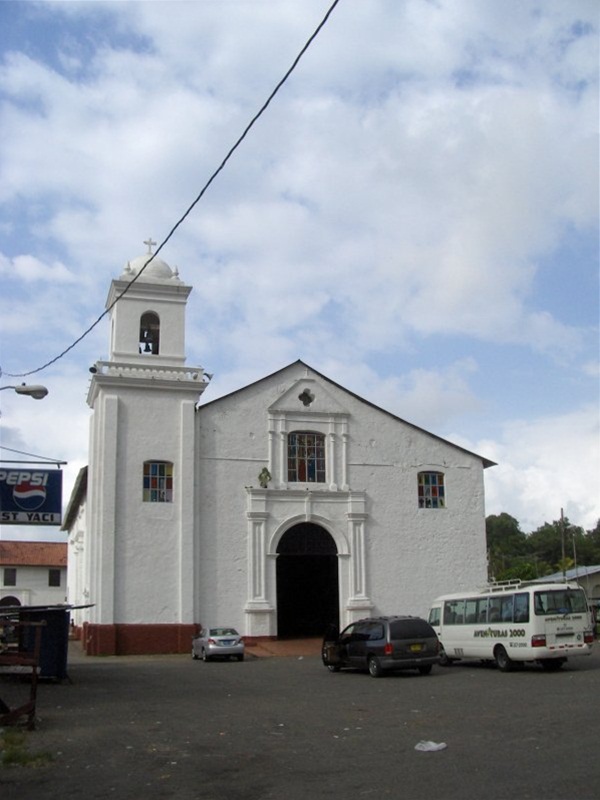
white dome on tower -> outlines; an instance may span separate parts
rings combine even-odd
[[[177,269],[172,270],[168,264],[158,256],[152,257],[152,247],[156,244],[151,238],[144,242],[148,247],[148,251],[144,254],[137,257],[127,262],[124,269],[123,277],[128,278],[132,278],[142,273],[140,280],[179,280]],[[150,257],[152,260],[148,263]]]

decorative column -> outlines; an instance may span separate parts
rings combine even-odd
[[[328,450],[327,455],[327,462],[329,466],[329,488],[332,492],[337,490],[337,474],[336,451],[336,435],[333,429],[333,422],[330,426],[330,430],[327,436],[327,446]]]
[[[351,552],[349,597],[346,606],[350,619],[355,619],[367,615],[372,611],[373,605],[367,590],[365,531],[365,524],[368,514],[364,511],[365,497],[363,493],[349,493],[349,509],[347,513],[348,535]]]
[[[343,431],[341,436],[342,444],[342,455],[341,459],[342,467],[342,485],[341,487],[343,491],[349,491],[348,478],[348,440],[347,425],[345,421],[343,424]]]
[[[269,515],[266,509],[267,490],[247,487],[247,541],[248,563],[248,596],[244,611],[248,617],[248,622],[246,628],[250,637],[264,637],[271,635],[272,620],[275,610],[272,604],[268,601],[267,588],[266,526]]]
[[[279,435],[279,467],[278,486],[283,488],[287,483],[287,465],[288,461],[287,456],[287,434],[285,430],[280,430]]]

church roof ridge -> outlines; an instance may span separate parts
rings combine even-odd
[[[226,399],[274,377],[297,365],[301,365],[332,385],[345,392],[359,401],[380,412],[422,433],[481,460],[484,468],[496,466],[497,463],[427,430],[405,419],[361,396],[317,370],[302,359],[298,359],[271,373],[215,399],[199,405],[198,410]]]

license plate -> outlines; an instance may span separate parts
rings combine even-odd
[[[411,644],[410,647],[411,652],[421,652],[423,648],[423,644]]]

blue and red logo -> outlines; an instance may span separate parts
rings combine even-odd
[[[61,525],[62,489],[62,472],[58,469],[5,469],[0,466],[0,520],[1,524],[54,525]]]
[[[13,499],[16,506],[25,511],[34,511],[40,508],[46,502],[46,490],[45,486],[35,485],[28,481],[22,481],[13,488]]]

